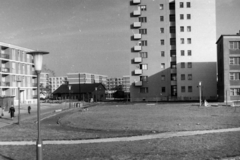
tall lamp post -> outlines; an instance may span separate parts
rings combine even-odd
[[[202,93],[201,89],[202,85],[200,80],[199,84],[198,88],[199,86],[199,106],[201,106],[201,101],[202,103],[201,97],[201,93]]]
[[[32,51],[34,52],[30,52],[26,53],[29,54],[33,56],[35,69],[37,76],[37,113],[38,129],[38,138],[36,144],[36,150],[37,152],[36,157],[37,155],[36,159],[38,160],[42,160],[43,159],[42,156],[42,141],[40,131],[40,86],[39,88],[40,80],[40,74],[42,69],[42,65],[43,55],[45,54],[49,54],[49,52],[41,51]]]
[[[18,90],[18,125],[20,125],[20,103],[21,99],[20,94],[20,85],[21,81],[19,77],[19,75],[17,79],[16,82],[17,80]]]
[[[69,92],[69,108],[71,108],[70,100],[70,96],[71,86],[72,85],[68,84]]]

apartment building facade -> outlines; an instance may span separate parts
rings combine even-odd
[[[33,50],[13,45],[5,43],[0,42],[0,76],[0,96],[2,97],[13,96],[14,98],[14,105],[18,104],[18,87],[20,87],[21,93],[20,92],[21,103],[25,103],[27,104],[32,103],[36,103],[37,101],[37,78],[34,69],[33,59],[31,55],[26,54],[26,52],[28,52],[33,51]]]
[[[218,69],[218,92],[217,90],[218,96],[218,100],[222,102],[229,102],[233,101],[240,100],[239,95],[240,97],[240,34],[235,34],[237,35],[221,35],[217,42],[217,49]]]
[[[49,80],[50,78],[51,91],[52,93],[63,84],[65,84],[67,80],[67,77],[50,77]]]
[[[97,83],[101,83],[106,86],[107,82],[107,77],[106,75],[102,75],[89,73],[85,73],[81,72],[82,73],[67,73],[67,78],[69,82],[69,84],[88,84]]]
[[[132,0],[130,4],[131,34],[130,74],[130,83],[131,101],[185,100],[195,100],[199,99],[199,81],[202,84],[203,98],[208,99],[216,99],[216,89],[217,85],[216,80],[216,48],[215,44],[216,40],[216,19],[215,0],[199,1],[201,0],[157,0],[153,1],[145,0]]]

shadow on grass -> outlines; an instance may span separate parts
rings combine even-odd
[[[4,158],[6,160],[15,160],[2,154],[0,154],[0,158]]]

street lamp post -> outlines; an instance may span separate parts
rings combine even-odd
[[[41,131],[40,128],[40,86],[39,88],[40,80],[40,74],[42,69],[42,65],[43,55],[45,54],[49,54],[49,52],[41,51],[34,51],[26,53],[32,55],[34,60],[34,65],[37,76],[37,113],[38,129],[38,138],[36,144],[36,152],[37,150],[36,159],[38,160],[42,160],[42,141],[40,131]]]
[[[199,84],[198,88],[199,86],[199,106],[201,106],[201,101],[202,103],[201,96],[201,89],[202,85],[200,80]]]
[[[20,100],[21,102],[20,93],[20,85],[21,81],[19,77],[18,77],[17,81],[18,87],[18,125],[20,125]]]
[[[71,85],[68,85],[69,91],[69,108],[71,108],[70,99],[70,97]]]

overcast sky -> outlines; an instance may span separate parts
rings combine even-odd
[[[7,0],[1,1],[0,10],[0,41],[27,48],[37,50],[50,51],[49,55],[44,56],[44,62],[50,69],[54,70],[57,76],[64,76],[70,72],[87,72],[107,75],[110,77],[121,77],[130,73],[128,67],[130,63],[128,57],[130,53],[130,49],[128,44],[130,40],[129,34],[130,30],[129,23],[129,12],[128,10],[129,0]],[[217,22],[217,35],[216,39],[222,34],[234,34],[240,31],[240,0],[216,0]]]

